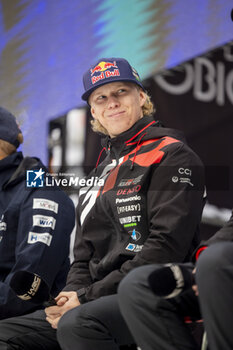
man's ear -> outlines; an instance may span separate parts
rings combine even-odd
[[[139,90],[140,100],[140,106],[142,107],[146,101],[147,97],[145,93],[142,89]]]
[[[92,117],[95,119],[96,119],[96,116],[95,111],[93,107],[90,108],[90,109]]]

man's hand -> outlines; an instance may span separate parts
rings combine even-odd
[[[77,293],[72,291],[73,292],[65,292],[66,291],[59,293],[59,294],[55,299],[57,303],[57,305],[53,306],[51,306],[45,309],[46,317],[47,315],[46,320],[51,324],[52,328],[56,329],[59,321],[62,315],[64,315],[67,311],[72,309],[80,305],[80,303],[77,296]]]

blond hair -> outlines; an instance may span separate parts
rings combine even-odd
[[[16,152],[16,147],[12,144],[7,141],[0,139],[0,149],[2,152],[3,153],[7,156],[15,152]],[[17,137],[17,139],[20,145],[21,144],[23,143],[23,137],[22,133],[19,133]]]
[[[150,97],[147,93],[148,92],[144,92],[145,96],[146,96],[146,100],[143,106],[142,107],[143,117],[152,115],[155,111],[155,109]],[[108,133],[107,131],[97,119],[94,119],[90,121],[92,128],[93,131],[107,135],[108,135]],[[138,89],[140,90],[141,88],[139,87],[135,84]]]

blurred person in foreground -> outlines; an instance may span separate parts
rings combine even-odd
[[[187,317],[194,321],[203,318],[204,326],[207,334],[208,350],[233,350],[233,344],[232,326],[233,320],[233,243],[233,212],[230,220],[208,240],[202,242],[193,254],[193,259],[197,263],[173,264],[172,267],[165,265],[151,265],[140,267],[129,273],[119,286],[119,302],[121,311],[135,340],[142,350],[166,350],[170,349],[195,350],[199,348],[197,343],[185,321]],[[170,295],[159,296],[162,291],[161,284],[169,291]],[[170,274],[169,267],[175,272],[174,277]],[[173,280],[176,280],[176,286],[173,290]],[[174,269],[179,272],[183,276],[179,276]]]
[[[0,107],[0,319],[21,315],[43,308],[42,303],[38,304],[30,300],[26,302],[17,297],[9,285],[13,275],[20,271],[26,271],[40,276],[46,283],[52,295],[56,295],[64,287],[69,267],[69,250],[70,234],[74,226],[75,216],[73,203],[62,191],[54,187],[26,187],[26,173],[28,169],[39,176],[47,172],[39,158],[23,157],[22,152],[17,152],[17,148],[23,143],[23,136],[14,116],[4,108]]]
[[[57,305],[46,308],[45,312],[41,311],[26,316],[0,322],[0,349],[12,349],[16,348],[31,349],[41,349],[41,343],[47,349],[70,349],[89,350],[98,348],[102,350],[119,349],[120,345],[134,344],[134,340],[120,313],[116,294],[119,283],[128,272],[138,266],[154,263],[163,263],[173,261],[183,262],[188,260],[199,241],[199,227],[204,201],[204,173],[203,166],[198,156],[187,146],[181,133],[174,130],[162,127],[161,123],[155,120],[153,105],[140,80],[138,73],[124,58],[103,58],[85,72],[83,79],[84,87],[83,99],[89,104],[93,118],[92,123],[93,130],[103,134],[102,144],[107,156],[90,174],[89,178],[96,177],[103,182],[97,185],[81,188],[79,195],[79,202],[77,212],[77,229],[74,250],[75,258],[69,273],[66,286],[56,299]]]

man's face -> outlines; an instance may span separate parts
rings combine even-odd
[[[140,89],[138,89],[136,84],[124,82],[112,82],[114,83],[109,83],[98,88],[90,95],[89,102],[91,109],[92,116],[100,122],[103,127],[107,130],[110,137],[114,137],[129,129],[143,116],[142,107],[146,100],[145,93]]]

